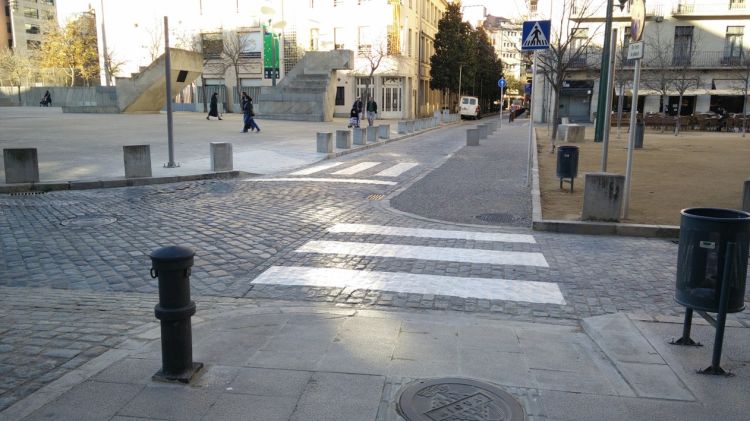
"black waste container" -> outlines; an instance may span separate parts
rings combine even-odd
[[[748,261],[748,249],[750,241],[750,213],[729,209],[707,208],[690,208],[682,210],[678,254],[675,301],[689,308],[710,312],[719,312],[719,303],[728,243],[735,243],[730,259],[731,268],[728,274],[729,296],[727,313],[743,311]]]
[[[558,146],[556,173],[558,178],[568,178],[572,179],[577,176],[579,149],[577,146]]]

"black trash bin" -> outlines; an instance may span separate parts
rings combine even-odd
[[[750,242],[750,213],[729,209],[707,208],[689,208],[682,211],[678,252],[675,301],[691,309],[718,313],[724,267],[727,260],[727,243],[735,243],[730,258],[731,266],[728,276],[729,293],[727,309],[728,313],[743,311],[748,261],[748,249]]]
[[[560,187],[562,190],[563,179],[570,179],[571,187],[571,193],[573,190],[573,181],[577,176],[579,149],[577,146],[561,146],[558,147],[556,171],[557,176],[560,180]]]

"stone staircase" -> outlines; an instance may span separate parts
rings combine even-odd
[[[262,87],[255,109],[256,116],[265,119],[305,121],[331,121],[333,116],[336,88],[334,81],[337,70],[353,70],[354,54],[352,50],[334,50],[325,52],[308,52],[292,71],[274,87]]]

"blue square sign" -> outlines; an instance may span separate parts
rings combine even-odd
[[[551,20],[541,20],[539,21],[525,21],[523,25],[521,49],[525,51],[530,50],[548,49],[549,47]]]

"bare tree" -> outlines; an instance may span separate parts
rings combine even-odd
[[[114,59],[114,53],[111,49],[107,49],[104,55],[104,65],[106,70],[107,84],[108,86],[112,85],[113,79],[121,72],[124,65],[125,61]]]
[[[247,35],[237,31],[228,31],[224,33],[223,39],[222,60],[226,69],[231,67],[234,71],[235,78],[237,85],[237,98],[241,98],[241,87],[239,75],[240,71],[240,65],[245,61],[245,57],[249,46]]]
[[[537,53],[537,64],[544,74],[545,78],[552,88],[553,94],[552,128],[550,140],[553,152],[555,147],[555,140],[558,128],[559,108],[559,103],[561,91],[564,82],[573,69],[578,70],[580,64],[585,62],[592,40],[600,28],[596,27],[594,31],[589,31],[587,27],[583,27],[582,23],[596,12],[591,0],[564,0],[562,4],[562,11],[559,16],[559,21],[553,22],[549,42],[550,48]],[[588,70],[594,70],[589,66],[584,66]]]
[[[693,65],[697,54],[694,45],[700,45],[702,40],[701,32],[699,32],[692,37],[688,41],[684,41],[682,45],[674,45],[673,66],[671,70],[672,76],[670,84],[679,97],[678,102],[678,110],[675,125],[674,135],[677,136],[680,130],[682,102],[685,92],[690,89],[699,87],[699,76],[693,69]]]
[[[148,37],[146,44],[142,45],[142,48],[146,49],[152,63],[164,52],[164,30],[162,22],[158,19],[154,19],[153,24],[147,28],[145,31]]]
[[[646,88],[658,92],[660,96],[660,111],[666,112],[666,108],[668,104],[668,98],[671,87],[672,70],[674,54],[672,44],[674,40],[668,38],[662,31],[662,25],[657,24],[650,27],[654,29],[644,38],[646,54],[644,58],[644,66],[646,71],[642,77],[641,82]],[[633,98],[633,106],[631,106],[631,112],[637,112],[637,98]]]
[[[360,45],[358,49],[358,57],[363,58],[366,64],[361,70],[366,76],[363,103],[365,107],[369,100],[370,82],[373,81],[373,76],[380,66],[383,61],[388,55],[387,43],[381,40],[374,45]]]

